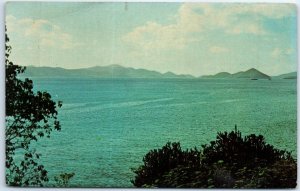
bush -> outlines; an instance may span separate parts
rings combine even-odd
[[[194,188],[291,188],[296,186],[297,169],[296,162],[291,156],[291,153],[286,151],[277,149],[266,143],[262,135],[251,134],[243,138],[240,131],[235,130],[231,132],[219,132],[215,141],[211,141],[209,145],[202,145],[202,151],[198,151],[197,148],[190,150],[182,151],[179,143],[168,143],[161,149],[151,151],[143,158],[144,164],[133,171],[136,175],[135,180],[131,182],[137,187],[171,187]]]
[[[70,179],[74,177],[75,173],[62,173],[58,176],[55,176],[54,179],[56,183],[54,186],[59,187],[68,187],[69,185]]]
[[[152,185],[155,182],[161,179],[164,174],[177,167],[181,165],[192,167],[199,166],[200,164],[200,152],[196,148],[194,149],[183,151],[182,150],[179,143],[172,143],[168,142],[162,149],[156,149],[152,150],[148,153],[146,155],[143,159],[144,164],[137,169],[133,170],[137,175],[134,181],[131,182],[138,187],[144,187],[148,185]]]

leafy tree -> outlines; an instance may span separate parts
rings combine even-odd
[[[196,166],[200,164],[200,152],[194,149],[183,151],[180,146],[180,143],[172,143],[168,142],[162,149],[156,149],[152,150],[143,158],[144,164],[137,169],[132,170],[137,174],[136,179],[132,182],[135,186],[140,187],[150,185],[154,182],[160,179],[165,173],[178,166],[183,165],[192,166]]]
[[[76,174],[74,173],[63,173],[58,176],[55,176],[54,179],[56,183],[55,187],[56,186],[61,187],[65,187],[69,186],[70,179]]]
[[[28,79],[21,80],[18,75],[24,72],[26,68],[14,64],[8,59],[11,52],[11,47],[9,44],[9,39],[6,34],[5,39],[6,42],[5,47],[5,61],[6,77],[5,81],[6,85],[6,126],[5,130],[6,138],[6,184],[14,186],[43,186],[44,182],[48,181],[47,172],[43,165],[37,163],[40,155],[30,148],[30,144],[32,141],[36,141],[41,137],[50,137],[50,133],[54,130],[60,130],[60,124],[57,118],[57,108],[62,106],[61,102],[56,103],[51,99],[51,95],[47,92],[33,91],[33,84],[32,80]],[[16,154],[22,156],[22,158],[16,157]]]
[[[186,151],[182,156],[196,156],[194,157],[179,157],[170,159],[170,153],[179,151],[176,147],[168,147],[169,143],[161,149],[158,149],[159,155],[153,153],[157,153],[157,151],[150,151],[143,160],[145,164],[133,171],[136,175],[135,180],[131,182],[137,187],[171,187],[194,188],[292,188],[296,187],[297,171],[296,161],[292,158],[291,153],[286,151],[277,149],[265,142],[263,136],[253,134],[243,137],[239,131],[236,130],[231,132],[219,132],[215,141],[211,141],[209,145],[202,145],[202,151],[196,150]],[[171,160],[173,165],[168,168],[164,161]],[[154,165],[152,164],[160,164],[163,163],[165,165]],[[189,160],[182,160],[184,158]]]

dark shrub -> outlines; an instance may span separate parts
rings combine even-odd
[[[211,141],[209,145],[202,145],[202,152],[196,150],[198,149],[182,151],[179,143],[168,143],[161,149],[151,151],[143,158],[144,164],[134,171],[136,174],[135,180],[131,182],[137,187],[172,187],[195,188],[294,188],[296,185],[297,169],[296,162],[291,156],[289,152],[277,149],[266,143],[262,135],[257,136],[252,134],[243,138],[240,132],[236,130],[229,133],[225,132],[221,133],[219,132],[215,141]]]
[[[216,141],[211,141],[210,145],[203,145],[202,159],[201,162],[207,165],[209,165],[218,161],[221,160],[237,168],[244,167],[249,167],[253,168],[261,165],[265,166],[281,159],[290,159],[291,157],[290,153],[282,150],[276,149],[271,145],[267,144],[266,143],[263,136],[261,135],[256,136],[255,134],[247,135],[243,139],[240,132],[236,130],[229,133],[225,132],[223,133],[218,133]]]
[[[191,167],[198,166],[200,165],[200,152],[194,149],[183,151],[180,146],[180,143],[172,143],[168,142],[167,144],[160,149],[156,149],[152,150],[148,153],[146,155],[143,159],[144,164],[137,169],[133,170],[136,175],[135,180],[131,182],[136,186],[140,187],[148,185],[153,185],[153,183],[161,179],[164,174],[177,167],[180,165]]]

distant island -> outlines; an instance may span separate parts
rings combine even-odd
[[[144,78],[148,78],[155,79],[153,78],[162,79],[197,79],[195,76],[187,74],[176,74],[171,72],[161,73],[156,71],[152,71],[144,69],[138,69],[120,66],[121,65],[110,65],[106,66],[98,66],[86,68],[74,69],[68,69],[57,67],[45,67],[27,66],[25,73],[20,76],[25,77],[54,77],[77,78]],[[261,72],[254,68],[250,68],[252,69],[231,74],[227,72],[221,72],[214,75],[208,75],[200,76],[198,79],[250,79],[254,80],[261,79],[266,79],[270,80],[271,78],[278,79],[297,79],[297,72],[293,72],[276,76],[270,76]]]
[[[229,79],[242,78],[254,80],[261,79],[266,79],[270,80],[274,78],[275,79],[297,79],[297,72],[293,72],[285,74],[282,74],[278,76],[272,76],[272,77],[266,74],[261,72],[254,68],[251,68],[251,69],[244,71],[239,72],[231,74],[227,72],[221,72],[214,75],[207,75],[201,76],[201,78],[216,79]]]
[[[66,69],[58,67],[43,67],[27,66],[26,71],[23,76],[26,77],[80,77],[109,78],[186,78],[184,79],[196,78],[191,75],[183,75],[185,74],[178,75],[171,72],[162,73],[154,71],[143,69],[137,69],[125,67],[118,65],[111,65],[107,66],[97,66],[88,68],[72,69]]]
[[[292,72],[290,73],[282,74],[278,76],[273,77],[275,78],[286,79],[297,79],[297,72]]]
[[[271,79],[271,77],[261,72],[254,68],[252,68],[246,71],[243,71],[232,74],[225,72],[218,73],[214,75],[201,76],[203,77],[201,78],[239,78],[256,79]]]

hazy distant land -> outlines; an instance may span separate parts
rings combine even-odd
[[[227,72],[221,72],[214,75],[201,76],[203,77],[201,78],[215,78],[219,79],[232,78],[238,78],[257,79],[270,79],[274,78],[279,79],[297,79],[297,72],[293,72],[285,74],[282,74],[278,76],[270,76],[266,74],[261,72],[254,68],[252,68],[246,71],[239,72],[232,74],[231,74]]]
[[[286,79],[297,79],[297,72],[290,72],[292,73],[283,74],[275,77],[275,78]]]
[[[118,65],[111,65],[107,66],[98,66],[86,68],[74,69],[68,69],[57,67],[45,67],[27,66],[26,72],[21,76],[26,77],[74,77],[85,78],[89,77],[98,78],[160,78],[175,78],[192,79],[197,77],[187,74],[181,74],[179,75],[171,72],[161,73],[156,71],[152,71],[144,69],[137,69],[125,67]],[[254,68],[250,68],[252,69],[231,74],[227,72],[221,72],[214,75],[204,75],[197,78],[222,79],[234,79],[238,78],[251,79],[270,79],[274,78],[279,79],[297,79],[297,72],[294,72],[283,74],[276,76],[270,76],[266,74],[261,72]]]
[[[110,65],[108,66],[97,66],[88,68],[74,69],[67,69],[56,67],[40,67],[28,66],[25,75],[32,77],[85,77],[106,78],[195,78],[190,75],[177,75],[171,72],[163,73],[164,74],[157,72],[144,69],[137,69],[124,67],[117,65]]]

